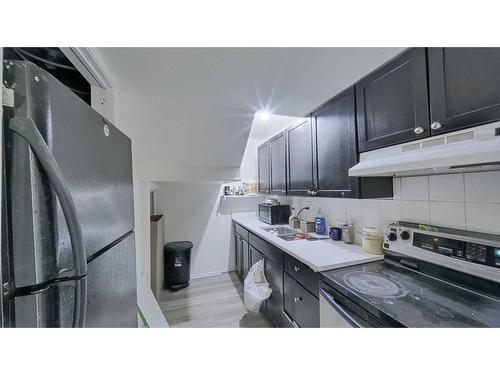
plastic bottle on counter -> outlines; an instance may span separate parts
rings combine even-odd
[[[326,235],[326,221],[324,216],[321,211],[321,208],[319,208],[315,219],[315,230],[316,234],[322,235]]]

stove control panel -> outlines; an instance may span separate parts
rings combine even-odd
[[[429,251],[470,262],[481,264],[487,266],[496,267],[500,268],[500,247],[494,247],[479,243],[464,241],[433,235],[416,232],[413,235],[413,246]]]

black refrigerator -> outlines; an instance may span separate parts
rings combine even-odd
[[[47,72],[29,62],[4,60],[3,65],[3,120],[2,215],[1,272],[2,292],[2,327],[137,327],[137,311],[131,140]]]

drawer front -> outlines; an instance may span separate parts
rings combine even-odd
[[[236,233],[242,237],[245,241],[249,241],[248,240],[249,231],[245,229],[245,228],[240,225],[236,223],[234,223],[234,228]]]
[[[283,264],[283,252],[278,248],[257,236],[252,233],[249,233],[249,244],[259,251],[267,258],[278,264]]]
[[[319,327],[319,299],[314,296],[286,273],[284,275],[284,305],[285,311],[289,316],[299,327],[308,328]]]
[[[298,260],[292,257],[285,253],[284,258],[284,270],[310,292],[317,297],[319,297],[319,273],[315,272],[309,267]]]

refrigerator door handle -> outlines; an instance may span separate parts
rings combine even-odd
[[[73,327],[84,327],[87,302],[87,267],[86,254],[83,247],[83,239],[81,227],[78,220],[76,209],[74,202],[63,175],[57,163],[48,146],[32,120],[24,117],[15,117],[10,120],[9,124],[9,128],[27,141],[46,173],[55,191],[60,203],[67,225],[71,242],[75,273],[75,299],[74,308]]]

